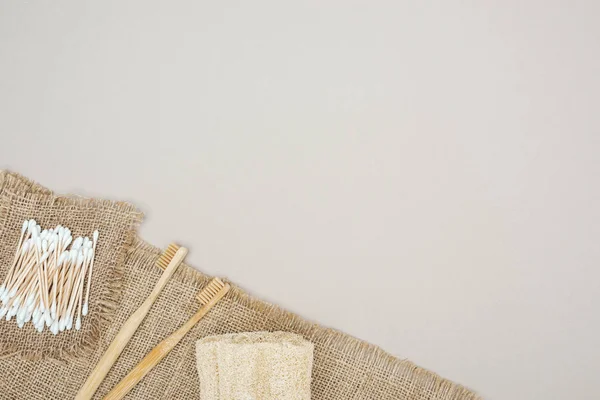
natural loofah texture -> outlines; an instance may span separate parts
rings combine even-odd
[[[100,229],[101,235],[98,246],[90,295],[90,308],[89,317],[85,318],[81,330],[65,332],[55,336],[47,329],[40,335],[31,324],[27,324],[20,330],[15,323],[0,321],[0,356],[16,355],[31,360],[46,358],[65,360],[87,354],[97,345],[100,335],[105,331],[115,311],[122,287],[122,273],[126,252],[133,240],[135,232],[143,216],[131,205],[124,203],[61,196],[57,196],[39,185],[17,174],[0,170],[0,277],[4,278],[14,256],[23,221],[33,218],[44,226],[55,226],[61,224],[70,227],[74,235],[91,236],[95,229]]]
[[[250,399],[273,400],[310,400],[311,396],[310,388],[313,358],[313,344],[305,340],[300,335],[284,332],[252,332],[207,337],[196,342],[197,365],[200,382],[200,400],[229,400]]]

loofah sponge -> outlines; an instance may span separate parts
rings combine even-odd
[[[305,340],[299,335],[286,332],[250,332],[252,333],[231,334],[206,337],[196,342],[197,365],[200,381],[200,400],[311,400],[310,387],[313,358],[313,344]]]

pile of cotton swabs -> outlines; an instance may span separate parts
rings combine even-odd
[[[42,332],[46,325],[54,335],[65,330],[71,330],[75,318],[75,329],[80,330],[82,322],[81,317],[87,315],[91,277],[94,263],[94,256],[99,233],[95,230],[92,241],[87,237],[79,237],[74,240],[69,229],[60,225],[53,229],[42,230],[35,220],[24,221],[13,262],[0,289],[0,299],[2,303],[0,310],[0,319],[4,317],[9,321],[15,316],[17,325],[21,328],[30,321],[38,332]]]

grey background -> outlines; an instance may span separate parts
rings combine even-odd
[[[227,276],[261,297],[276,302],[308,318],[342,330],[471,387],[490,399],[599,399],[600,317],[599,102],[600,98],[599,3],[595,1],[264,1],[70,1],[3,1],[0,5],[0,163],[56,190],[133,201],[148,214],[141,231],[144,238],[161,247],[175,240],[191,247],[190,260],[203,272]]]

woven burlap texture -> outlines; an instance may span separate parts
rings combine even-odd
[[[278,331],[280,332],[255,332],[210,336],[196,341],[196,352],[200,389],[200,400],[227,400],[250,399],[273,400],[311,400],[310,388],[313,359],[313,344],[296,334]]]
[[[311,323],[278,307],[252,297],[235,285],[231,291],[188,334],[176,348],[129,393],[128,399],[200,399],[194,343],[205,336],[254,331],[285,331],[299,334],[314,344],[314,358],[311,391],[311,398],[315,400],[387,400],[396,399],[419,400],[473,400],[481,398],[469,390],[443,378],[408,361],[395,358],[379,348],[340,332]],[[72,399],[123,323],[139,306],[151,291],[162,272],[154,265],[160,254],[159,249],[136,238],[125,259],[122,296],[112,322],[100,340],[94,352],[87,356],[61,362],[48,359],[31,361],[15,357],[0,358],[0,399]],[[164,289],[146,318],[93,398],[100,399],[140,361],[142,357],[164,338],[189,319],[199,306],[195,296],[209,281],[209,277],[183,264]]]
[[[33,218],[43,227],[48,228],[61,224],[70,228],[75,236],[90,236],[95,229],[100,230],[101,234],[96,253],[94,271],[90,296],[90,312],[88,317],[84,318],[81,330],[64,333],[54,336],[47,330],[39,334],[30,323],[20,330],[14,321],[0,321],[0,356],[14,355],[28,359],[52,358],[62,360],[85,355],[97,346],[99,338],[109,324],[116,308],[122,284],[122,270],[127,249],[132,243],[137,227],[141,221],[141,214],[131,205],[109,201],[56,196],[39,185],[13,173],[0,172],[0,234],[2,238],[0,242],[0,277],[4,278],[9,267],[12,262],[20,235],[23,221]]]

